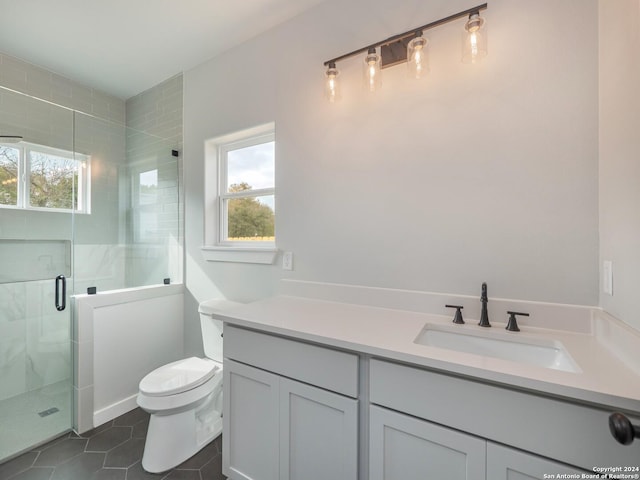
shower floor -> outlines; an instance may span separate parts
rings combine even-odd
[[[70,429],[71,425],[70,411],[71,413],[71,387],[69,381],[62,381],[41,388],[0,401],[0,424],[2,428],[0,432],[0,462],[9,457],[31,448],[35,445],[56,437]],[[57,412],[44,416],[38,414],[57,407]]]

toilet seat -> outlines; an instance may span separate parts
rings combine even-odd
[[[217,372],[222,370],[222,366],[216,362],[207,358],[190,357],[186,359],[181,360],[167,364],[156,369],[147,375],[141,380],[139,385],[140,393],[149,397],[161,397],[174,395],[194,389],[205,383],[214,376]]]

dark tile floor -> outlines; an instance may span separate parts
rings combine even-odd
[[[44,445],[0,465],[0,480],[174,480],[222,480],[227,478],[222,475],[221,436],[194,456],[173,470],[160,474],[149,474],[142,469],[141,462],[149,419],[149,414],[139,409],[135,409],[91,431],[79,436],[74,433],[64,435]]]

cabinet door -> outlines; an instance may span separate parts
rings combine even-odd
[[[223,428],[223,473],[233,480],[279,480],[278,463],[278,422],[279,378],[272,374],[225,359],[224,367]]]
[[[510,448],[488,442],[487,445],[487,478],[493,480],[537,480],[545,478],[559,478],[559,474],[581,474],[586,472],[579,469],[570,467],[538,456]]]
[[[459,480],[485,480],[485,464],[486,442],[481,439],[402,414],[376,406],[370,406],[370,480],[417,480],[436,479]]]
[[[282,480],[325,480],[329,479],[350,480],[357,480],[358,445],[357,400],[287,379],[280,378],[280,471]]]

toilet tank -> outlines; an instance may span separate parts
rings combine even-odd
[[[239,305],[238,303],[222,299],[211,299],[203,302],[199,304],[199,310],[203,343],[204,351],[206,357],[218,362],[223,362],[223,340],[222,336],[223,328],[223,322],[218,320],[213,319],[211,315],[215,313],[221,313],[230,308]]]

